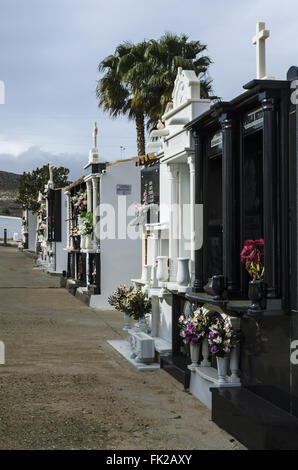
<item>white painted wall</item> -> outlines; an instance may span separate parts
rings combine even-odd
[[[67,269],[67,256],[68,252],[64,249],[67,245],[67,230],[66,226],[67,212],[67,198],[63,190],[59,190],[61,191],[61,242],[55,242],[56,248],[56,265],[55,272],[60,273]]]
[[[159,333],[159,337],[160,337],[170,343],[172,343],[172,296],[170,295],[166,295],[164,299],[160,302],[160,314]]]
[[[189,168],[187,163],[180,163],[179,166],[179,186],[180,218],[181,216],[180,226],[181,234],[179,244],[179,257],[191,257],[189,238],[190,240],[190,188],[190,183]]]
[[[190,207],[190,169],[187,158],[194,156],[194,144],[192,135],[184,126],[194,118],[208,110],[210,106],[210,100],[200,98],[200,82],[193,71],[183,70],[179,66],[172,97],[172,109],[168,108],[162,119],[164,123],[164,135],[160,134],[160,149],[157,154],[160,159],[160,224],[170,224],[171,185],[169,177],[168,166],[175,165],[175,173],[178,169],[179,195],[176,199],[176,185],[173,189],[173,195],[179,204],[180,208],[180,220],[175,220],[180,231],[179,248],[172,250],[171,257],[191,258],[190,231],[191,212]],[[159,306],[158,313],[160,318],[158,336],[172,343],[172,295],[166,295],[159,299]],[[169,256],[169,240],[163,239],[160,244],[159,254]],[[151,260],[153,255],[152,244],[148,242],[148,259]],[[171,259],[173,269],[175,259]],[[173,227],[169,227],[171,235]],[[170,278],[174,280],[175,276],[173,274]],[[169,288],[173,288],[172,282],[170,284]]]
[[[112,291],[121,284],[131,285],[131,279],[140,277],[142,253],[142,248],[141,231],[138,239],[121,238],[124,234],[119,233],[118,220],[118,216],[124,217],[125,213],[124,207],[128,208],[132,204],[140,201],[140,195],[141,191],[140,186],[140,168],[135,166],[135,161],[130,161],[126,162],[121,162],[116,165],[106,167],[106,173],[101,175],[100,180],[100,204],[112,204],[116,215],[115,233],[116,239],[102,239],[100,243],[101,261],[101,295],[95,295],[91,297],[90,306],[97,308],[111,308],[107,300]],[[131,185],[132,190],[130,195],[119,197],[116,193],[116,184]],[[135,217],[134,213],[126,219],[128,223]]]
[[[167,164],[165,163],[160,163],[160,173],[159,177],[160,189],[160,223],[169,223],[170,215],[169,207],[170,201],[170,184],[169,180]]]

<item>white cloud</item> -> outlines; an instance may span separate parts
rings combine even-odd
[[[134,124],[125,119],[111,120],[98,109],[94,90],[99,76],[97,69],[98,62],[112,52],[121,41],[128,40],[137,41],[159,37],[166,31],[185,33],[193,40],[199,39],[208,46],[208,55],[214,60],[209,73],[214,80],[214,92],[225,100],[231,99],[243,91],[241,86],[255,77],[255,48],[251,43],[256,21],[265,21],[271,33],[267,46],[267,73],[283,80],[289,67],[297,64],[297,47],[296,34],[298,23],[296,12],[297,0],[285,0],[281,3],[270,0],[253,0],[246,2],[235,0],[206,2],[202,0],[189,0],[183,3],[179,0],[154,0],[147,2],[136,0],[103,2],[98,0],[73,0],[70,7],[70,0],[26,0],[26,2],[5,1],[1,4],[0,27],[0,42],[6,46],[0,48],[1,80],[5,81],[6,103],[0,106],[0,126],[2,137],[0,141],[0,154],[7,154],[5,158],[0,155],[0,170],[10,167],[23,172],[22,161],[29,166],[54,156],[59,160],[63,156],[63,164],[71,167],[76,164],[75,174],[79,173],[79,160],[86,161],[91,142],[91,131],[94,120],[98,121],[99,133],[99,153],[107,160],[114,160],[120,157],[120,145],[126,148],[125,156],[136,155],[136,136]],[[32,147],[40,150],[32,152]]]
[[[17,156],[22,153],[28,150],[33,144],[31,143],[19,141],[13,141],[2,139],[0,136],[0,154],[11,154],[16,157]]]
[[[31,171],[50,162],[56,167],[63,166],[70,169],[70,179],[75,180],[83,174],[83,167],[86,162],[83,155],[75,154],[56,154],[43,151],[38,146],[33,146],[16,156],[11,153],[0,153],[0,170],[21,174],[25,171]]]

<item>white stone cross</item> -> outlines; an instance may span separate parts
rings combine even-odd
[[[252,42],[256,46],[257,50],[256,58],[257,74],[257,79],[262,79],[266,78],[266,61],[265,44],[265,40],[270,36],[270,31],[265,29],[265,22],[258,22],[256,26],[256,35],[253,37]]]
[[[94,126],[93,133],[93,137],[94,143],[93,141],[94,148],[97,148],[97,135],[98,131],[97,124],[95,121]]]
[[[53,183],[53,166],[51,162],[49,162],[49,182],[52,183]]]

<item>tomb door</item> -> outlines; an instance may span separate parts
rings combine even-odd
[[[240,218],[241,222],[240,251],[244,244],[245,240],[256,240],[264,237],[263,222],[264,218],[263,203],[263,113],[261,107],[251,112],[246,113],[243,120],[242,129],[241,162],[240,167],[241,179],[240,177],[241,203]],[[250,278],[246,270],[241,268],[241,289],[244,296],[247,297],[248,286]]]

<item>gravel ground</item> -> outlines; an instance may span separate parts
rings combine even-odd
[[[183,391],[183,386],[162,370],[151,372],[139,372],[108,344],[107,340],[124,338],[122,314],[112,311],[99,311],[87,307],[59,286],[58,279],[32,268],[32,259],[12,248],[0,247],[0,340],[4,341],[6,350],[6,364],[0,367],[0,449],[130,449],[162,450],[201,449],[241,449],[245,448],[211,421],[210,412],[203,404],[190,394]]]

